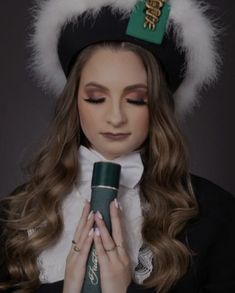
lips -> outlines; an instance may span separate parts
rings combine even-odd
[[[103,133],[101,134],[108,135],[116,136],[123,135],[128,135],[131,133],[111,133],[107,132],[109,133]]]
[[[131,133],[101,133],[104,137],[110,140],[122,140],[127,138],[130,134]]]

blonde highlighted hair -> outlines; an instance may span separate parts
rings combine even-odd
[[[0,283],[0,290],[14,286],[19,293],[35,292],[36,288],[40,285],[37,263],[37,257],[43,250],[53,245],[59,238],[63,230],[62,203],[71,190],[73,185],[79,178],[77,151],[81,144],[89,147],[89,143],[80,128],[77,104],[77,93],[82,69],[95,50],[102,48],[107,48],[113,50],[129,50],[138,55],[146,68],[148,79],[150,128],[148,137],[141,149],[141,155],[145,169],[140,184],[141,198],[144,219],[142,229],[143,242],[152,250],[154,257],[154,270],[149,278],[144,281],[143,286],[148,287],[154,287],[156,292],[165,293],[186,273],[190,260],[191,252],[178,238],[188,221],[197,215],[198,207],[192,187],[189,171],[187,150],[174,114],[174,101],[166,83],[166,78],[157,61],[150,52],[134,44],[115,42],[109,42],[92,45],[82,51],[77,58],[62,94],[59,99],[55,111],[54,120],[47,139],[29,167],[30,180],[21,191],[16,191],[10,196],[1,199],[2,210],[5,205],[2,234],[1,236],[4,241],[4,246],[1,254],[10,275],[10,282]],[[31,227],[37,231],[29,236],[27,232]]]

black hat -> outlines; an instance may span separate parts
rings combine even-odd
[[[176,114],[181,118],[185,113],[189,112],[198,101],[199,97],[198,91],[202,86],[207,85],[216,79],[220,59],[216,49],[217,28],[210,19],[206,9],[199,1],[189,0],[153,0],[149,1],[123,0],[110,1],[104,0],[62,0],[58,1],[50,0],[38,1],[36,6],[35,29],[32,40],[32,45],[34,50],[32,67],[38,76],[42,86],[46,89],[50,89],[57,95],[61,92],[78,53],[89,45],[105,41],[124,41],[137,44],[152,52],[158,60],[166,74],[169,86],[174,93],[174,97],[176,108]]]

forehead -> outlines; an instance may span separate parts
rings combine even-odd
[[[135,53],[131,51],[125,50],[117,50],[106,48],[99,48],[94,52],[85,64],[82,70],[81,75],[81,82],[85,82],[94,81],[101,83],[107,83],[120,82],[127,85],[137,83],[145,83],[147,86],[147,74],[144,66],[142,61],[139,56]]]

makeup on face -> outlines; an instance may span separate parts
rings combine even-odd
[[[126,98],[127,102],[130,103],[138,105],[146,105],[148,101],[148,97],[147,86],[144,84],[134,84],[128,86],[124,88],[121,94],[121,98]],[[108,88],[103,85],[99,84],[95,82],[89,82],[89,83],[85,85],[85,96],[88,97],[83,99],[86,101],[92,103],[97,103],[97,104],[101,103],[105,101],[106,97],[110,97],[111,93],[111,92]]]
[[[143,144],[148,135],[149,127],[148,93],[147,82],[147,74],[144,66],[140,58],[134,53],[130,51],[115,51],[108,49],[98,49],[88,60],[81,73],[80,83],[78,93],[78,105],[80,124],[84,134],[94,149],[102,154],[108,159],[115,158],[133,151]]]

